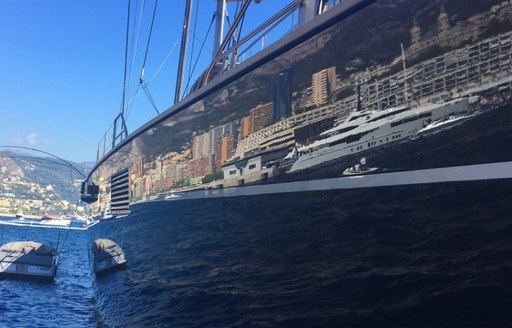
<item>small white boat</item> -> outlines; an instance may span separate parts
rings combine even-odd
[[[453,127],[465,122],[468,119],[472,118],[475,115],[473,114],[470,115],[452,116],[435,121],[430,123],[423,128],[416,132],[416,134],[411,138],[414,139],[423,135],[427,135],[434,134]]]
[[[170,194],[165,196],[165,200],[169,200],[176,199],[180,198],[182,196],[175,194],[177,193],[172,193]]]
[[[114,218],[114,215],[113,214],[109,212],[110,213],[106,213],[103,215],[103,219],[106,220]]]
[[[355,175],[361,175],[376,171],[380,168],[377,167],[368,167],[364,169],[359,169],[361,168],[356,169],[355,167],[349,167],[343,171],[343,175],[346,175],[350,176]]]
[[[105,220],[111,219],[116,217],[117,216],[112,213],[110,206],[108,206],[103,212],[102,219]]]
[[[44,218],[40,221],[39,225],[48,226],[67,227],[70,226],[71,222],[71,220],[63,216],[60,217],[56,219],[48,218]]]
[[[111,240],[107,239],[98,239],[93,242],[92,246],[92,250],[94,265],[94,269],[96,274],[98,274],[115,269],[123,268],[127,263],[124,252],[118,244]]]
[[[0,249],[0,276],[4,277],[27,278],[46,280],[53,280],[55,276],[57,269],[59,257],[57,249],[49,245],[33,241],[18,241],[2,245]]]
[[[17,212],[15,217],[17,221],[22,222],[24,221],[25,217],[24,218],[24,213],[21,211],[19,211]]]

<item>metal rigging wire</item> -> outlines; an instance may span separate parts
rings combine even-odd
[[[160,113],[153,98],[150,93],[147,87],[147,86],[148,85],[143,83],[145,82],[141,81],[141,86],[151,104],[157,113],[157,114],[161,114]]]
[[[169,52],[164,60],[156,71],[151,78],[147,83],[147,84],[151,83],[154,79],[160,72],[163,68],[163,67],[167,62],[172,54],[176,48],[180,40],[181,39],[177,38],[173,46]]]
[[[130,12],[131,0],[128,0],[127,20],[126,29],[125,51],[125,59],[124,72],[123,87],[122,104],[121,113],[124,119],[125,102],[126,94],[126,88],[127,72],[128,56],[129,38],[129,34],[130,28],[129,30],[130,22]]]
[[[143,81],[144,77],[144,71],[146,63],[148,53],[153,29],[156,13],[157,8],[158,4],[158,0],[156,0],[152,17],[148,39],[146,47],[145,54],[143,62],[140,80]]]
[[[76,172],[80,174],[83,178],[86,178],[84,174],[69,162],[62,158],[48,152],[40,150],[33,148],[21,146],[1,145],[0,144],[0,148],[9,148],[20,149],[29,150],[42,153],[53,157],[61,161],[66,165]]]
[[[240,39],[244,22],[245,20],[245,15],[243,16],[241,20],[239,25],[237,28],[237,35],[233,34],[233,36],[231,42],[231,47],[233,47]],[[235,49],[232,56],[232,66],[236,65],[236,63],[238,56],[238,49]],[[239,1],[236,8],[235,17],[238,16],[239,12],[239,3],[240,5]]]
[[[11,158],[15,158],[24,159],[33,161],[37,162],[50,163],[58,165],[67,166],[72,169],[69,171],[70,175],[70,180],[74,180],[73,179],[72,171],[74,171],[81,175],[84,179],[86,178],[84,174],[69,162],[65,160],[60,157],[55,155],[48,152],[33,148],[21,146],[0,145],[0,148],[9,148],[29,150],[41,153],[48,155],[57,159],[62,162],[58,162],[54,160],[42,158],[32,157],[20,155],[12,155],[4,154],[4,156]],[[65,236],[63,243],[59,246],[59,242],[58,240],[56,248],[59,254],[62,250],[69,234],[70,229],[66,229],[68,230]],[[76,215],[80,201],[78,200],[75,209],[75,213]],[[3,229],[2,231],[2,240],[3,238]],[[59,238],[60,240],[60,231],[59,233]]]
[[[127,102],[127,108],[125,114],[125,121],[128,117],[134,104],[134,101],[139,91],[140,86],[138,83],[134,95],[135,96],[130,97],[132,89],[132,79],[134,75],[136,56],[137,51],[139,43],[140,35],[140,31],[141,31],[144,12],[145,10],[146,2],[147,1],[143,0],[140,10],[140,13],[138,21],[138,25],[136,31],[135,45],[133,46],[132,53],[131,69],[130,70],[128,95],[130,98]],[[137,4],[136,7],[137,9]]]
[[[194,41],[196,37],[197,21],[198,21],[199,5],[200,1],[198,0],[197,2],[195,16],[194,21],[193,36]],[[194,48],[195,42],[193,41],[191,46],[191,50],[190,57],[193,58],[194,54]],[[192,78],[191,77],[191,72],[190,74],[192,67],[192,61],[189,61],[189,75],[188,79]]]
[[[139,43],[141,27],[142,27],[142,19],[144,14],[145,6],[145,0],[143,0],[140,8],[140,12],[139,16],[138,21],[134,21],[134,25],[137,24],[137,28],[133,27],[137,32],[133,34],[132,41],[132,46],[131,57],[130,72],[129,76],[127,97],[130,98],[131,93],[132,89],[132,79],[134,75],[136,56]],[[133,97],[127,101],[127,108],[125,114],[125,120],[126,120],[132,107]],[[138,91],[139,86],[137,83],[137,89],[134,91],[136,95]],[[137,12],[138,4],[138,0],[135,6]]]
[[[153,81],[163,68],[176,48],[177,45],[179,41],[179,37],[175,42],[173,46],[168,53],[166,57],[162,62],[159,67],[153,75],[145,85],[146,87]],[[134,99],[139,95],[140,87],[141,89],[141,85],[140,82],[137,86],[137,90],[136,90],[135,94],[131,100],[130,104],[129,113],[134,104]]]
[[[156,12],[158,4],[158,0],[156,0],[152,17],[149,34],[144,57],[139,83],[151,104],[157,113],[160,114],[160,113],[153,98],[150,93],[147,87],[147,84],[144,83],[144,79],[145,67],[148,54],[152,33],[153,28],[156,15]]]
[[[191,71],[190,72],[188,80],[184,91],[183,96],[189,91],[189,86],[193,72],[194,72],[199,60],[201,54],[203,49],[204,49],[204,45],[207,39],[211,29],[215,20],[216,16],[217,15],[213,14],[210,24],[204,39],[203,39],[199,53],[196,58],[196,60]]]
[[[68,165],[66,164],[52,159],[40,157],[35,157],[19,155],[13,154],[14,155],[8,154],[2,154],[1,156],[7,157],[13,159],[18,159],[25,160],[29,162],[35,162],[49,164],[53,164],[61,166],[68,167]],[[70,172],[72,172],[71,169]]]

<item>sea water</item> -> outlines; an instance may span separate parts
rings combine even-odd
[[[55,281],[49,284],[12,280],[0,280],[0,326],[11,327],[356,327],[508,327],[512,321],[512,223],[510,211],[512,185],[510,180],[465,182],[338,191],[328,191],[150,203],[133,206],[130,217],[102,222],[87,231],[72,231],[4,226],[4,243],[15,240],[36,240],[56,244],[57,238],[62,247],[60,264]],[[88,252],[91,242],[98,237],[116,240],[125,251],[128,262],[126,269],[97,278],[92,273]]]

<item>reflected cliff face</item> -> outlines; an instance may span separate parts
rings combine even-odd
[[[505,146],[511,142],[512,115],[511,102],[512,79],[508,78],[512,68],[512,4],[508,1],[487,1],[469,5],[463,0],[448,0],[438,4],[428,0],[396,2],[385,0],[374,3],[256,69],[146,131],[104,162],[92,178],[100,185],[100,202],[94,205],[97,210],[104,210],[112,201],[112,176],[124,171],[126,185],[121,192],[133,202],[149,199],[157,194],[202,189],[226,188],[251,184],[313,179],[372,173],[507,161],[512,160],[512,155]]]

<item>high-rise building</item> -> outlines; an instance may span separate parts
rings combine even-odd
[[[449,25],[449,19],[445,9],[444,4],[441,5],[441,11],[438,20],[439,36],[442,38],[446,37],[449,33],[450,26]]]
[[[190,161],[189,162],[189,170],[190,178],[200,177],[208,174],[212,173],[212,157],[214,156],[205,156],[205,157],[194,159]]]
[[[211,155],[211,147],[210,134],[211,133],[207,132],[200,135],[195,136],[193,139],[193,159],[196,159]]]
[[[221,165],[221,154],[222,150],[221,147],[222,143],[222,139],[226,137],[222,137],[216,141],[214,147],[214,153],[212,165],[212,171],[215,172],[219,172],[222,170]]]
[[[220,161],[220,165],[222,165],[235,154],[235,147],[234,136],[232,135],[228,135],[230,136],[226,136],[221,139],[221,148]]]
[[[240,124],[240,133],[242,138],[244,138],[248,136],[248,135],[252,133],[252,122],[250,114],[249,116],[242,117]]]
[[[236,131],[237,127],[236,122],[231,122],[226,124],[212,128],[209,132],[210,134],[210,154],[215,154],[215,143],[223,137],[229,135],[234,135]]]
[[[291,84],[292,74],[291,70],[287,70],[282,72],[278,74],[274,81],[273,88],[273,115],[274,121],[278,121],[282,119],[291,115],[292,92],[291,88]]]
[[[418,45],[421,41],[422,36],[421,34],[422,32],[417,20],[416,17],[413,17],[413,26],[410,31],[411,37],[411,47],[417,47]]]
[[[133,168],[133,173],[134,173],[136,178],[141,178],[144,174],[144,157],[140,156],[135,162]]]
[[[261,104],[250,110],[251,124],[252,129],[250,133],[258,131],[262,129],[272,123],[273,119],[273,108],[272,103],[267,103],[265,104]]]
[[[316,106],[320,105],[325,104],[329,95],[336,89],[337,84],[336,71],[336,67],[330,67],[313,74],[312,79],[312,101]]]
[[[178,163],[177,162],[176,167],[174,181],[179,182],[188,179],[192,177],[191,172],[191,168],[190,161],[186,161]]]

